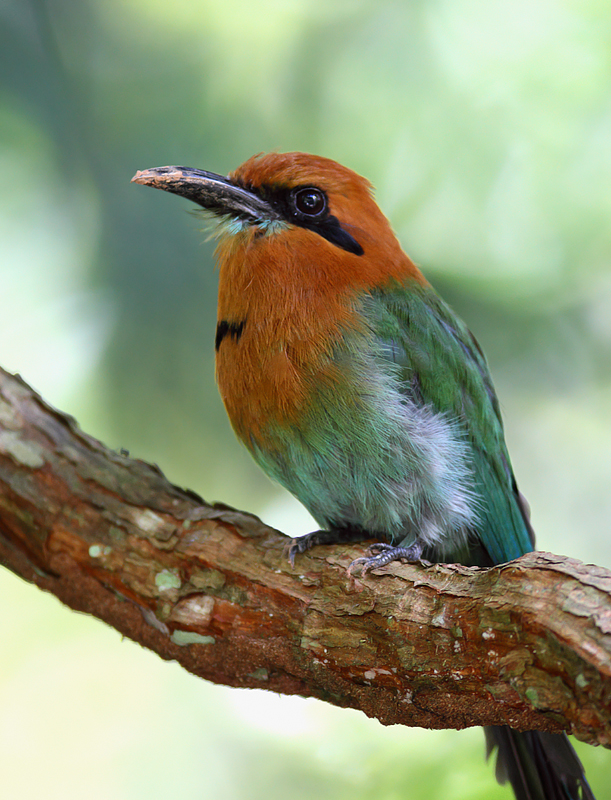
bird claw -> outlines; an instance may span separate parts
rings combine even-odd
[[[372,544],[368,546],[368,551],[373,557],[391,550],[395,549],[393,545],[386,543],[378,542]]]
[[[350,563],[347,570],[348,575],[352,578],[354,569],[360,568],[362,578],[371,570],[381,568],[394,561],[418,561],[421,557],[423,550],[423,544],[417,539],[409,546],[395,546],[390,544],[379,542],[371,544],[367,550],[368,556],[357,558]],[[360,531],[354,529],[346,528],[344,529],[323,529],[314,531],[294,539],[285,546],[285,553],[293,569],[296,555],[304,553],[318,545],[355,541],[362,535]]]
[[[320,545],[342,543],[347,543],[357,541],[362,541],[366,536],[362,530],[348,526],[335,528],[317,530],[296,538],[285,546],[285,552],[293,568],[294,566],[295,558],[297,554],[304,553],[316,545]]]
[[[380,568],[385,566],[393,561],[406,561],[411,562],[418,561],[422,554],[423,548],[420,542],[417,541],[408,547],[396,546],[384,543],[376,543],[369,546],[368,551],[371,555],[358,558],[352,561],[347,570],[349,576],[352,577],[355,568],[361,568],[361,577],[364,577],[371,570]]]
[[[322,530],[316,530],[305,535],[297,537],[285,545],[285,553],[293,569],[295,566],[295,558],[297,554],[301,554],[306,552],[313,547],[319,544],[323,544],[327,541],[325,535],[329,532]]]

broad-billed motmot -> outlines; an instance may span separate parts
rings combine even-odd
[[[399,559],[427,559],[484,566],[506,562],[534,549],[534,539],[525,504],[517,488],[505,442],[499,406],[482,350],[463,322],[441,299],[405,253],[372,197],[372,186],[361,176],[329,159],[300,153],[255,155],[226,177],[187,167],[162,167],[138,172],[132,180],[186,197],[210,212],[219,222],[216,256],[220,267],[216,353],[216,377],[233,429],[265,472],[297,496],[323,528],[296,540],[290,549],[290,559],[315,545],[369,539],[381,540],[349,567],[366,572]],[[489,750],[498,749],[497,777],[510,781],[518,800],[594,800],[581,765],[566,736],[497,728],[486,729]]]

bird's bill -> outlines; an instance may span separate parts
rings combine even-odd
[[[137,171],[131,181],[144,185],[150,186],[185,197],[217,215],[227,217],[235,217],[252,223],[272,221],[279,218],[278,213],[264,200],[258,195],[234,183],[226,177],[210,172],[182,166],[166,166]]]

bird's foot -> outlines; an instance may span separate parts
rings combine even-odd
[[[347,570],[349,575],[352,575],[354,570],[360,568],[361,572],[361,576],[365,576],[370,570],[380,568],[396,560],[413,562],[420,560],[424,548],[421,541],[417,540],[407,547],[401,546],[395,546],[383,543],[376,543],[369,546],[368,551],[370,555],[358,558],[351,562]]]
[[[318,545],[342,543],[346,543],[358,541],[368,538],[368,534],[357,528],[345,527],[340,528],[334,528],[317,530],[296,538],[286,545],[285,551],[292,567],[294,567],[295,558],[297,554],[304,553],[313,547]]]

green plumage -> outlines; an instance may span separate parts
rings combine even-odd
[[[310,393],[298,425],[273,426],[265,432],[265,446],[255,446],[253,452],[262,467],[300,499],[324,528],[353,528],[385,541],[410,545],[419,540],[431,556],[477,563],[501,563],[532,549],[529,525],[524,515],[505,446],[499,408],[483,354],[467,328],[431,288],[412,282],[406,286],[394,284],[349,300],[357,321],[336,340],[328,358],[336,370],[331,381],[327,362],[308,375]]]
[[[463,322],[432,288],[412,284],[407,287],[399,286],[379,291],[372,295],[372,312],[365,312],[371,318],[374,335],[386,344],[400,368],[401,390],[455,422],[466,438],[474,482],[473,489],[476,499],[478,521],[475,532],[494,564],[516,558],[533,548],[532,534],[514,478],[505,442],[500,409],[484,355],[476,340]],[[459,552],[446,552],[446,556],[459,557]]]

